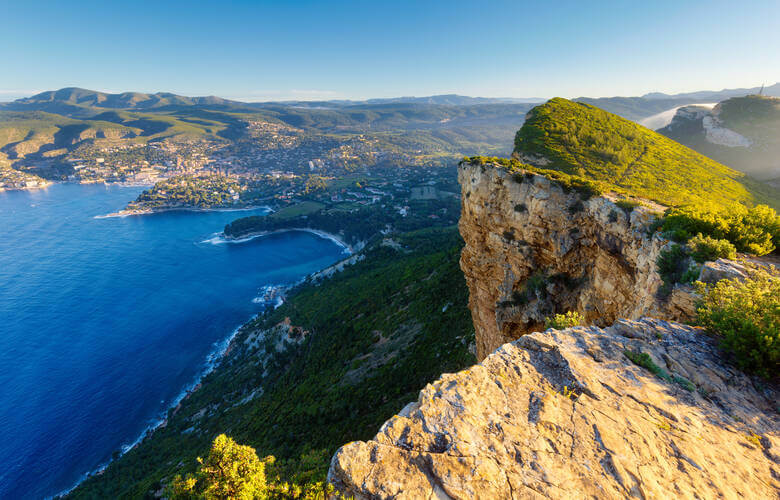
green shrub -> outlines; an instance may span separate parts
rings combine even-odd
[[[775,377],[780,375],[780,277],[774,269],[770,272],[760,269],[750,269],[748,278],[742,281],[736,280],[721,280],[717,284],[709,286],[699,282],[696,287],[703,298],[697,310],[697,322],[719,337],[723,348],[734,355],[737,363],[743,370],[752,371],[764,377]]]
[[[688,241],[689,248],[691,249],[691,255],[695,261],[702,263],[708,261],[716,260],[720,258],[732,259],[736,259],[736,249],[732,243],[724,239],[716,239],[699,233]]]
[[[577,311],[569,311],[564,314],[557,314],[551,317],[545,318],[545,328],[562,329],[582,325],[584,321],[584,317]]]
[[[166,493],[170,499],[214,499],[229,498],[242,499],[267,498],[267,489],[265,469],[266,463],[274,461],[273,456],[261,461],[252,447],[238,444],[232,439],[221,433],[214,441],[208,457],[204,460],[198,457],[200,467],[195,475],[190,474],[183,478],[179,474],[174,478]]]
[[[658,271],[665,284],[672,285],[681,281],[683,276],[689,268],[688,252],[685,247],[674,243],[670,249],[661,251],[656,264],[657,264]]]
[[[688,268],[683,274],[680,279],[680,282],[688,284],[693,283],[698,279],[701,272],[701,266],[695,265]]]
[[[759,205],[749,209],[739,206],[731,207],[728,212],[715,212],[689,206],[667,210],[660,230],[671,239],[679,243],[685,242],[695,235],[700,234],[719,240],[726,240],[733,244],[737,251],[760,255],[768,254],[780,247],[780,219],[775,210],[765,205]]]

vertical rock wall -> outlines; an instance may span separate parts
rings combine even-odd
[[[462,211],[459,227],[465,242],[461,263],[470,291],[469,303],[477,334],[477,355],[479,360],[503,344],[530,332],[543,329],[545,317],[572,310],[580,312],[588,323],[602,326],[611,324],[618,318],[631,318],[662,313],[664,317],[674,317],[656,297],[662,282],[656,270],[656,259],[667,242],[651,235],[647,228],[654,217],[645,206],[626,211],[605,197],[584,198],[576,191],[567,192],[557,183],[534,173],[513,173],[498,165],[476,165],[464,163],[459,167],[459,181],[462,187]]]

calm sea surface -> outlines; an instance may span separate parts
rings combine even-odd
[[[0,498],[42,498],[71,487],[82,475],[109,460],[113,452],[133,443],[209,367],[209,358],[238,326],[265,307],[257,300],[265,286],[290,283],[343,257],[344,250],[331,241],[303,232],[280,233],[242,243],[216,244],[213,238],[230,221],[253,212],[171,212],[140,217],[94,218],[120,209],[142,190],[137,187],[56,185],[42,191],[0,193],[0,445]]]

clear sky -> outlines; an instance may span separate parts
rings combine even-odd
[[[187,95],[212,95],[245,100],[362,98],[455,93],[467,95],[523,97],[640,95],[652,91],[674,92],[754,86],[780,81],[780,0],[524,1],[397,0],[393,1],[173,1],[40,1],[0,0],[0,101],[68,85],[107,91],[167,91]]]

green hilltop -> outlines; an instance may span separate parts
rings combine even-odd
[[[692,205],[717,209],[738,203],[749,206],[759,203],[780,207],[780,198],[777,191],[666,137],[630,121],[590,105],[559,98],[555,98],[529,111],[524,126],[516,133],[514,157],[534,165],[605,183],[617,192],[651,200],[669,206]]]

